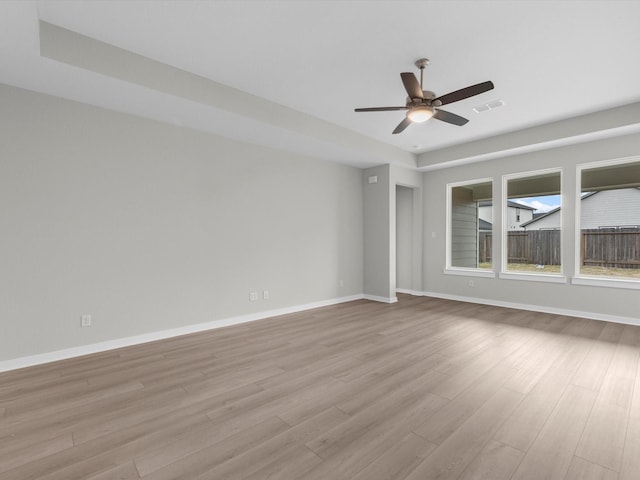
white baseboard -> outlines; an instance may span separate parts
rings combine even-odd
[[[425,296],[466,302],[487,305],[531,311],[583,318],[637,326],[640,326],[640,319],[631,317],[626,317],[560,308],[509,302],[489,299],[462,296],[446,294],[435,292],[416,292],[415,294],[421,296]]]
[[[0,372],[8,371],[71,358],[164,339],[253,321],[361,299],[369,300],[392,304],[398,301],[397,297],[388,298],[379,296],[359,294],[300,305],[271,310],[197,324],[102,342],[8,360],[0,361]],[[396,292],[420,296],[426,296],[479,304],[510,308],[584,318],[640,326],[640,319],[550,307],[509,302],[487,299],[446,294],[435,292],[423,292],[401,289]]]
[[[398,301],[397,297],[388,297],[390,298],[378,296],[365,294],[362,298],[373,301],[392,304],[392,303],[396,303]]]
[[[396,293],[406,294],[416,296],[424,296],[424,293],[422,292],[409,289],[397,288],[396,291]]]
[[[8,371],[71,358],[150,342],[169,338],[253,321],[312,309],[362,299],[364,295],[360,294],[351,296],[341,297],[327,300],[244,315],[181,327],[122,338],[50,352],[7,360],[0,362],[0,372]]]

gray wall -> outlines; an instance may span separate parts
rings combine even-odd
[[[395,193],[397,186],[409,188],[412,193],[412,214],[413,220],[410,233],[405,233],[400,235],[412,235],[412,244],[411,263],[415,266],[412,270],[412,280],[411,287],[406,287],[415,292],[422,292],[422,273],[421,269],[416,267],[422,264],[424,218],[423,207],[422,174],[417,171],[393,165],[390,169],[389,184],[392,192]],[[396,209],[395,204],[397,196],[393,193],[390,198],[392,218],[390,222],[392,243],[392,253],[395,252],[396,230],[398,223],[396,220]],[[396,288],[398,288],[396,276],[397,271],[396,264],[396,256],[393,254],[390,276],[390,286],[391,292],[395,295]]]
[[[392,209],[395,217],[395,186],[391,196],[390,179],[390,165],[384,165],[363,170],[362,175],[364,206],[364,264],[363,268],[364,278],[364,294],[371,298],[389,301],[395,296],[395,226],[392,227]],[[369,177],[377,177],[376,183],[369,183]],[[393,289],[391,285],[392,267],[393,269]],[[391,259],[393,251],[393,268]]]
[[[414,268],[413,253],[413,190],[407,187],[396,185],[396,192],[396,289],[413,290],[413,272]],[[415,269],[420,269],[420,265],[415,265]]]
[[[413,222],[410,233],[404,232],[400,235],[412,235],[412,265],[421,265],[423,250],[423,207],[422,174],[416,171],[393,165],[382,165],[363,170],[364,200],[364,293],[366,298],[389,302],[396,301],[397,276],[396,257],[396,230],[397,226],[396,215],[396,186],[408,187],[412,193],[412,212]],[[413,268],[411,290],[418,292],[422,291],[422,273],[420,268]],[[369,177],[377,176],[377,183],[369,183]]]
[[[494,278],[475,278],[472,287],[467,276],[445,275],[446,184],[490,177],[495,178],[493,197],[494,204],[499,206],[502,196],[502,175],[556,167],[562,167],[563,251],[563,268],[567,276],[573,276],[575,261],[574,240],[575,236],[576,164],[633,156],[640,152],[640,134],[631,134],[614,138],[513,156],[450,168],[424,172],[425,242],[423,272],[425,292],[456,297],[475,298],[481,301],[512,303],[521,305],[577,312],[588,312],[604,317],[613,316],[640,320],[640,297],[638,290],[610,288],[584,285],[550,283]],[[501,271],[500,247],[501,218],[496,214],[494,224],[493,247],[494,253],[494,270]]]
[[[258,312],[361,294],[363,290],[363,199],[362,170],[242,143],[0,85],[0,222],[2,226],[0,288],[0,360],[9,359]],[[249,302],[249,291],[269,290],[271,299]],[[94,326],[80,329],[80,315],[92,314]]]

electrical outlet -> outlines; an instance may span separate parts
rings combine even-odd
[[[81,327],[90,327],[92,324],[92,320],[91,315],[86,314],[81,316]]]
[[[249,296],[249,300],[252,301],[257,301],[258,299],[258,292],[250,292]]]
[[[269,292],[268,290],[264,290],[263,293],[263,298],[264,300],[268,300],[269,298]]]
[[[469,280],[468,284],[470,288],[471,287],[474,287],[475,285],[474,280]]]

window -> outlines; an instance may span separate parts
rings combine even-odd
[[[514,175],[503,176],[503,263],[502,273],[513,273],[517,275],[526,275],[531,274],[545,277],[562,275],[561,248],[562,239],[561,232],[561,170],[553,169]]]
[[[637,158],[594,163],[578,167],[578,185],[579,197],[576,210],[579,221],[576,229],[577,241],[576,276],[608,280],[623,280],[640,282],[640,158]]]
[[[468,182],[464,182],[447,185],[447,269],[459,269],[483,271],[492,274],[492,244],[493,222],[492,193],[492,179],[483,179]]]

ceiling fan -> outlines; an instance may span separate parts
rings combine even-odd
[[[423,90],[423,71],[430,61],[424,57],[414,63],[420,70],[420,84],[412,72],[401,72],[401,78],[408,95],[405,106],[356,108],[354,112],[364,112],[408,110],[406,116],[394,130],[392,134],[397,134],[403,131],[412,123],[421,123],[433,118],[458,126],[466,124],[469,120],[458,115],[436,108],[445,105],[465,99],[485,92],[494,88],[494,84],[490,81],[480,83],[437,97],[433,91]]]

